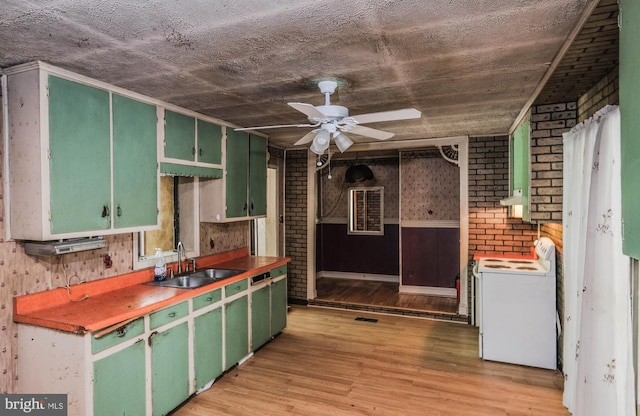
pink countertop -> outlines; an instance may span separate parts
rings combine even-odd
[[[143,283],[153,281],[153,269],[147,269],[122,275],[72,286],[69,295],[64,287],[47,291],[15,297],[13,305],[13,318],[15,322],[47,327],[77,333],[94,332],[125,321],[136,318],[170,305],[226,285],[272,269],[290,262],[289,258],[257,256],[249,256],[246,248],[209,256],[198,258],[198,269],[214,267],[244,270],[248,270],[231,278],[195,289],[184,289],[146,285]]]

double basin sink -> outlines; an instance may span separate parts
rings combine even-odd
[[[145,283],[148,285],[189,289],[193,289],[217,282],[245,272],[245,270],[210,268],[201,270],[184,274],[162,281],[155,281]]]

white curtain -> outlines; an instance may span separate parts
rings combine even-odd
[[[564,322],[563,369],[565,380],[563,403],[574,416],[635,415],[635,397],[632,349],[632,328],[630,276],[630,259],[622,253],[620,157],[620,115],[618,106],[607,106],[590,119],[564,134],[563,227],[564,297],[565,301]]]

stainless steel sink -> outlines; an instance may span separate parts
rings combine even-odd
[[[167,287],[171,287],[189,289],[193,289],[217,282],[244,272],[244,270],[225,269],[209,268],[183,275],[178,276],[164,281],[155,281],[145,283],[149,285]]]

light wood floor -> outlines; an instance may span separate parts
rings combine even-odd
[[[436,312],[453,314],[457,313],[458,305],[456,298],[452,297],[406,294],[399,294],[399,283],[374,281],[330,278],[321,278],[316,281],[317,300],[344,303],[358,305],[367,305],[410,310]]]
[[[367,315],[362,312],[295,306],[288,313],[288,326],[278,337],[256,352],[254,356],[242,365],[231,370],[215,382],[212,388],[192,398],[174,414],[180,416],[225,415],[296,415],[315,416],[338,415],[440,416],[569,415],[561,403],[562,376],[559,372],[480,360],[477,355],[477,329],[466,324],[388,315]],[[378,322],[356,321],[356,317],[374,318]]]

